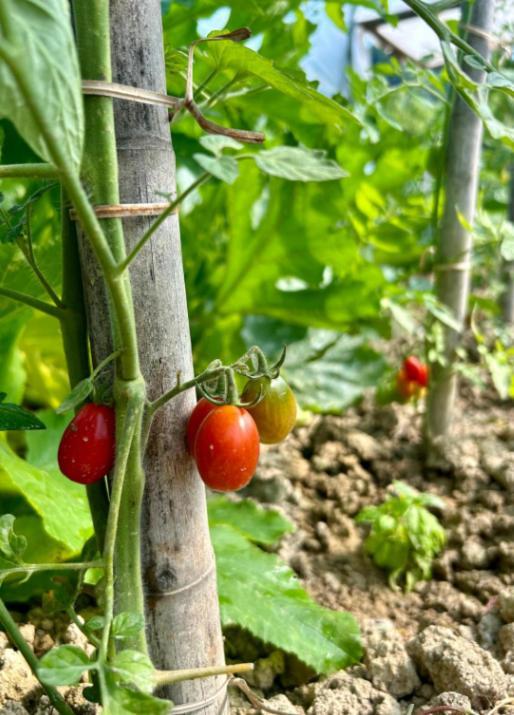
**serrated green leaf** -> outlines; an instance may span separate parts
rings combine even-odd
[[[367,345],[364,338],[342,335],[328,331],[317,331],[311,330],[305,340],[289,346],[287,359],[283,371],[285,377],[294,389],[297,398],[302,407],[316,412],[329,413],[338,413],[362,397],[366,389],[375,387],[385,373],[387,366],[382,356]]]
[[[213,157],[204,154],[196,153],[192,156],[198,164],[206,171],[226,183],[231,184],[237,179],[239,172],[237,161],[233,157],[222,155],[217,157]]]
[[[168,715],[172,713],[173,703],[168,700],[163,700],[146,693],[134,690],[127,687],[116,686],[110,694],[109,705],[109,713],[112,715],[124,715],[127,713],[132,713],[150,715]]]
[[[22,563],[22,556],[27,547],[27,541],[25,537],[15,533],[14,528],[16,517],[11,514],[5,514],[0,517],[0,555],[8,561],[14,564]]]
[[[109,667],[110,672],[114,674],[121,682],[132,684],[143,692],[151,693],[154,687],[154,682],[153,677],[155,670],[150,660],[146,654],[138,651],[127,649],[116,654]]]
[[[3,402],[0,405],[0,430],[42,430],[46,429],[45,424],[40,420],[31,412],[17,405]]]
[[[265,173],[292,181],[301,181],[306,182],[313,181],[317,182],[337,180],[349,175],[342,169],[337,162],[326,157],[324,152],[300,147],[280,146],[267,151],[263,150],[252,155],[258,167]]]
[[[145,621],[141,614],[134,612],[123,612],[116,615],[112,624],[112,635],[118,638],[128,638],[136,635],[145,627]]]
[[[85,627],[90,630],[94,631],[98,631],[103,629],[105,624],[105,620],[103,616],[96,615],[91,618],[85,623]]]
[[[92,392],[94,387],[93,381],[89,378],[85,378],[76,384],[75,386],[69,394],[55,410],[57,414],[62,414],[74,409],[83,403],[89,396]]]
[[[223,625],[239,624],[261,639],[297,656],[302,661],[320,673],[327,673],[347,666],[359,660],[362,654],[358,624],[353,617],[345,612],[331,611],[316,604],[303,589],[293,572],[274,555],[265,552],[249,542],[231,526],[219,524],[210,530],[215,550],[218,569],[218,587]]]
[[[53,649],[46,653],[40,660],[38,670],[38,675],[42,682],[47,685],[56,686],[69,686],[77,684],[80,680],[82,675],[86,670],[90,670],[95,668],[95,664],[91,662],[87,654],[78,647],[70,645],[64,645]]]
[[[285,534],[294,531],[294,525],[278,512],[271,509],[266,509],[251,500],[247,499],[237,502],[229,501],[225,496],[219,496],[208,499],[208,507],[209,523],[211,527],[221,524],[229,525],[238,531],[252,542],[268,545],[273,545]]]
[[[228,41],[209,43],[205,52],[216,68],[221,69],[232,69],[242,76],[247,75],[253,76],[299,103],[301,107],[312,113],[320,123],[325,122],[342,131],[344,124],[359,125],[360,121],[350,110],[325,96],[303,83],[296,81],[293,77],[278,69],[272,61],[262,56],[243,45]]]
[[[8,41],[8,51],[16,68],[30,88],[31,102],[36,105],[53,135],[71,169],[80,170],[84,127],[80,74],[70,17],[69,6],[65,0],[3,0],[4,12],[9,16],[10,34]],[[5,61],[0,61],[0,113],[11,120],[19,133],[37,154],[47,161],[52,162],[53,157],[39,126],[32,115],[20,86],[11,69]]]
[[[0,442],[0,489],[3,493],[12,495],[21,494],[41,518],[45,530],[49,536],[63,545],[62,558],[70,558],[78,554],[93,531],[85,488],[68,480],[56,469],[51,468],[42,470],[17,456],[7,445]],[[58,440],[54,447],[54,455],[57,454]],[[46,434],[46,431],[39,433],[26,433],[29,435]]]

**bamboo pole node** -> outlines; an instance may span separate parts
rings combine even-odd
[[[202,574],[196,579],[188,584],[176,589],[168,591],[156,592],[146,592],[146,596],[153,597],[168,597],[177,595],[187,591],[195,587],[203,581],[210,575],[211,575],[215,568],[215,563],[213,562],[203,574]]]
[[[169,208],[170,203],[141,203],[139,204],[126,204],[98,205],[93,207],[97,218],[102,219],[127,218],[145,216],[158,216]],[[75,209],[70,209],[70,216],[72,220],[77,220],[77,215]],[[169,214],[179,214],[179,208],[177,205]]]
[[[439,272],[466,271],[470,270],[472,266],[471,262],[467,261],[462,261],[453,263],[439,264],[434,267],[434,271]]]

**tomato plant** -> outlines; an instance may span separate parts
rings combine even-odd
[[[84,405],[65,430],[60,443],[58,453],[58,463],[63,474],[73,481],[82,484],[92,484],[108,474],[114,464],[115,452],[115,412],[110,406],[89,403]]]
[[[259,434],[256,424],[247,410],[233,405],[224,405],[210,410],[198,428],[194,445],[194,455],[200,475],[205,484],[212,489],[220,491],[238,490],[246,485],[254,474],[259,456]]]
[[[242,396],[244,401],[251,402],[257,399],[262,391],[263,397],[254,407],[248,407],[249,412],[255,421],[259,432],[261,442],[268,444],[274,444],[283,440],[292,430],[296,421],[297,407],[296,399],[292,390],[286,381],[280,376],[274,379],[264,378],[249,381],[245,387]]]

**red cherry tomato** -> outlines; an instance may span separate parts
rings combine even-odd
[[[410,380],[405,370],[402,368],[397,375],[397,379],[396,383],[398,392],[403,401],[407,402],[412,398],[419,398],[422,389],[418,383],[412,380]]]
[[[246,410],[232,405],[225,405],[211,410],[203,420],[198,428],[194,445],[194,457],[201,477],[205,484],[214,490],[223,491],[237,490],[245,486],[251,479],[255,471],[259,456],[259,434],[254,420]]]
[[[270,381],[268,378],[250,381],[246,385],[242,394],[242,401],[250,402],[259,396],[260,391],[263,391],[263,398],[253,407],[246,408],[255,421],[260,435],[261,442],[268,444],[274,444],[282,441],[292,430],[296,422],[297,406],[296,400],[293,392],[285,380],[280,376]]]
[[[83,406],[67,427],[62,436],[58,451],[58,462],[61,472],[71,480],[81,484],[92,484],[108,474],[113,466],[115,455],[115,411],[109,406],[89,403]]]
[[[197,403],[190,416],[188,421],[186,435],[187,447],[190,454],[194,456],[194,443],[198,429],[205,418],[216,406],[205,398],[201,398]]]
[[[403,367],[408,379],[416,383],[422,387],[427,387],[428,383],[428,369],[427,365],[423,363],[415,356],[408,356],[403,363]]]

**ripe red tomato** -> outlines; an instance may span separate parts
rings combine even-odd
[[[422,387],[427,387],[428,383],[428,369],[427,365],[423,363],[415,356],[408,356],[403,363],[403,368],[408,379],[416,383]]]
[[[397,389],[400,396],[405,402],[409,401],[412,398],[419,398],[422,389],[418,383],[410,379],[409,378],[404,368],[402,368],[397,375]]]
[[[187,447],[190,454],[194,456],[194,443],[198,429],[205,418],[216,406],[205,398],[201,398],[197,403],[190,416],[187,424],[186,437]]]
[[[245,387],[241,398],[246,402],[250,402],[258,397],[260,390],[264,392],[263,398],[253,407],[247,408],[255,421],[260,435],[261,442],[268,444],[274,444],[283,440],[292,430],[296,421],[297,405],[293,391],[284,379],[280,376],[270,381],[268,377],[257,380],[250,380]]]
[[[58,451],[58,462],[61,472],[71,480],[81,484],[92,484],[108,474],[113,466],[115,455],[115,411],[109,406],[89,403],[83,406],[67,427],[62,436]]]
[[[232,405],[224,405],[210,410],[198,428],[194,442],[194,456],[200,476],[206,485],[215,490],[222,491],[238,490],[249,482],[255,471],[259,456],[259,434],[254,420],[246,410]]]

